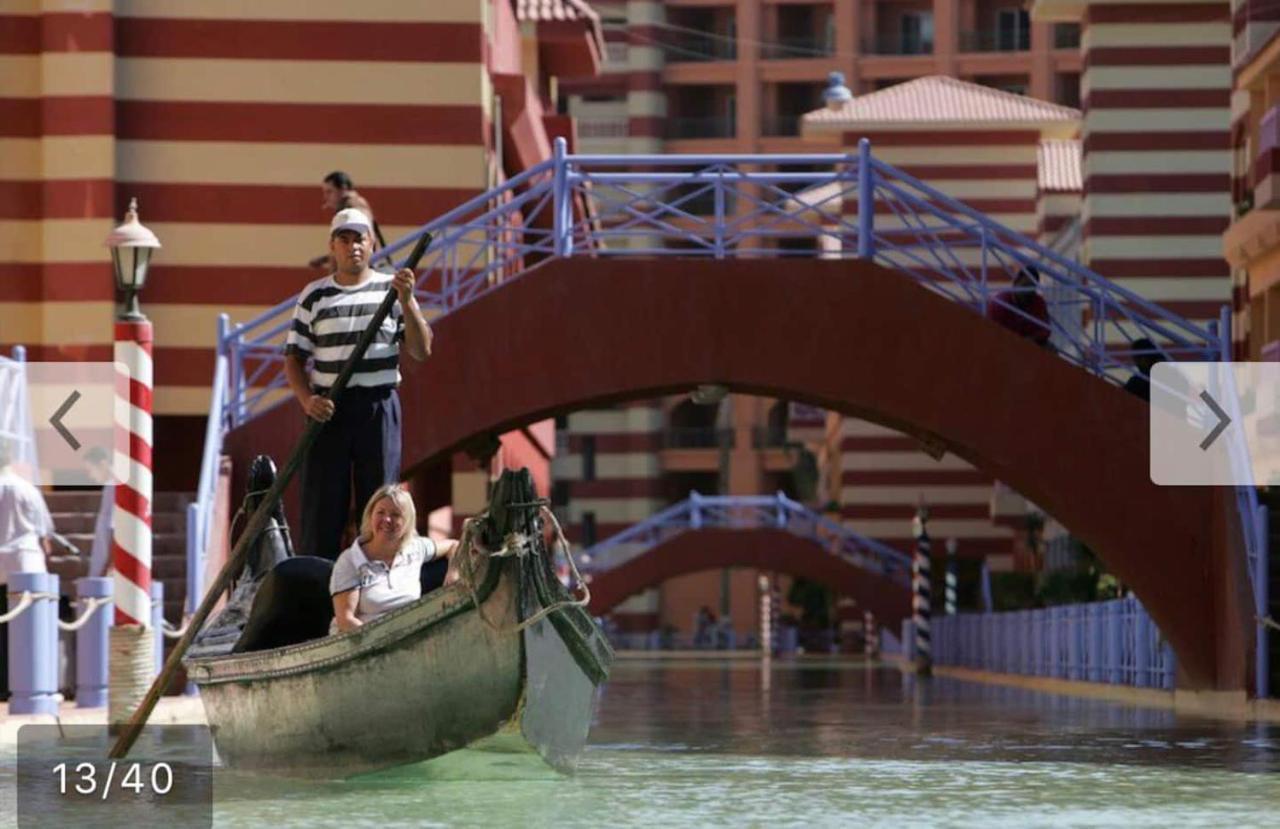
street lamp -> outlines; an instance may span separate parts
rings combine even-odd
[[[834,111],[839,110],[847,103],[853,100],[853,95],[851,91],[845,84],[845,78],[842,72],[834,71],[828,74],[828,83],[822,94],[822,98],[827,108]]]
[[[111,250],[116,287],[123,293],[124,303],[117,313],[118,319],[136,321],[145,319],[139,308],[137,294],[144,287],[152,251],[162,246],[153,232],[140,223],[138,216],[138,203],[136,197],[131,199],[124,222],[110,233],[105,243]]]
[[[111,249],[116,287],[123,295],[114,323],[113,360],[116,366],[116,425],[128,431],[117,442],[116,459],[129,470],[114,490],[115,517],[112,534],[115,574],[112,594],[115,612],[113,625],[109,630],[111,660],[108,722],[113,731],[123,726],[144,697],[156,669],[157,643],[161,633],[153,629],[156,609],[163,606],[162,584],[152,581],[152,453],[153,325],[140,311],[137,295],[144,285],[152,252],[161,246],[156,235],[138,221],[137,198],[132,198],[123,223],[109,234],[105,244]]]

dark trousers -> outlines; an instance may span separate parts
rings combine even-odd
[[[336,560],[341,551],[342,536],[352,512],[351,499],[354,491],[356,521],[377,488],[398,479],[401,461],[401,414],[399,398],[394,389],[371,390],[356,387],[346,390],[338,399],[333,417],[325,423],[304,462],[302,472],[301,543],[298,553]]]

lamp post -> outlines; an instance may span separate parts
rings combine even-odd
[[[105,243],[111,250],[116,287],[121,298],[115,316],[113,354],[116,368],[115,470],[127,470],[115,488],[112,541],[114,624],[110,632],[109,695],[109,722],[113,729],[124,725],[144,695],[155,673],[154,632],[151,625],[152,492],[152,325],[139,309],[138,296],[146,281],[151,254],[161,246],[155,234],[139,222],[136,197],[130,201],[124,223],[111,232]]]

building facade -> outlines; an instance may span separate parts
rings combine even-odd
[[[391,241],[548,156],[554,135],[574,136],[569,118],[557,113],[555,76],[590,77],[598,68],[604,48],[598,18],[583,0],[375,0],[356,9],[333,0],[178,3],[159,0],[12,0],[0,10],[0,345],[24,344],[31,360],[110,360],[114,282],[103,240],[135,196],[145,222],[163,242],[140,301],[154,324],[156,489],[191,490],[194,484],[209,401],[217,316],[227,312],[234,324],[253,318],[319,276],[306,262],[326,250],[328,215],[321,205],[320,180],[332,170],[345,170],[372,205],[385,236]],[[549,424],[504,438],[504,458],[546,468],[554,444]],[[456,473],[458,491],[473,493],[486,474],[472,463]]]

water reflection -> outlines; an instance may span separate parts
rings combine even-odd
[[[894,669],[867,670],[857,663],[775,663],[767,673],[754,663],[625,662],[607,688],[592,740],[606,743],[615,735],[626,734],[626,742],[677,743],[691,750],[767,755],[830,756],[927,761],[966,760],[1174,765],[1263,773],[1280,771],[1280,728],[1180,716],[1169,711],[941,678],[921,679]]]
[[[1280,797],[1280,727],[1179,717],[1169,712],[936,678],[922,681],[893,669],[866,670],[858,663],[777,661],[767,670],[755,661],[714,662],[623,661],[601,694],[590,747],[573,779],[494,764],[491,757],[461,752],[424,764],[338,782],[297,781],[223,771],[216,780],[216,826],[225,827],[527,826],[531,827],[678,826],[1056,826],[1244,827],[1272,825]],[[0,757],[0,784],[10,771]]]

